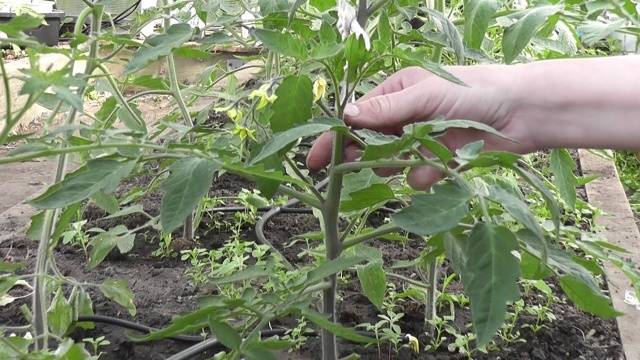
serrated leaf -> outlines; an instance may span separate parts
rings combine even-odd
[[[527,10],[525,15],[520,18],[517,22],[505,29],[502,42],[503,52],[506,64],[508,64],[514,61],[517,57],[528,45],[532,38],[552,14],[553,15],[561,9],[556,6],[541,6]]]
[[[473,129],[482,131],[502,138],[510,141],[515,142],[516,141],[506,136],[498,131],[494,128],[486,124],[474,121],[468,120],[435,120],[425,123],[432,127],[431,133],[435,133],[442,132],[452,128]]]
[[[367,129],[356,130],[357,134],[362,137],[367,144],[361,157],[361,161],[369,161],[389,157],[409,147],[415,140],[410,136],[404,136],[400,137],[392,135],[388,135]]]
[[[387,184],[374,184],[369,187],[353,192],[349,194],[350,199],[342,202],[340,206],[340,211],[347,212],[359,210],[371,207],[378,204],[395,198],[394,192],[392,190]]]
[[[107,194],[101,191],[92,194],[91,199],[97,206],[105,211],[110,214],[117,212],[119,209],[119,204],[117,198],[112,194]]]
[[[311,110],[313,101],[313,85],[308,76],[304,75],[297,76],[291,75],[286,77],[277,89],[275,93],[277,98],[271,108],[273,113],[269,120],[271,128],[274,132],[281,132],[289,129],[297,125],[304,124],[311,118],[312,114]]]
[[[89,267],[94,268],[101,263],[112,250],[117,246],[121,249],[125,249],[127,251],[121,251],[123,253],[130,250],[133,246],[133,240],[135,236],[134,234],[128,234],[126,227],[122,225],[118,225],[108,231],[100,233],[94,236],[88,244],[92,247],[89,254]]]
[[[582,310],[591,314],[604,318],[610,318],[618,316],[623,314],[614,309],[609,299],[593,289],[578,278],[573,276],[568,275],[560,278],[560,285],[564,292],[574,304],[575,304]]]
[[[213,333],[215,334],[218,341],[228,348],[232,350],[238,350],[242,342],[242,338],[238,332],[232,327],[227,324],[227,323],[213,319],[209,319],[209,325]]]
[[[28,12],[12,17],[8,22],[0,24],[0,31],[5,33],[7,37],[18,38],[22,38],[26,37],[21,32],[31,29],[36,28],[46,22],[43,16],[34,12]]]
[[[135,166],[135,161],[118,162],[114,160],[97,159],[88,161],[86,166],[81,168],[67,176],[62,182],[53,185],[43,194],[30,201],[30,204],[39,209],[48,209],[65,207],[85,199],[101,190],[110,191],[114,189],[122,179],[129,175]]]
[[[418,55],[412,54],[399,48],[395,48],[393,51],[393,55],[397,58],[404,61],[409,65],[419,66],[427,70],[435,75],[453,83],[463,86],[467,86],[464,82],[452,74],[447,71],[442,67],[438,64],[429,61],[422,57]]]
[[[58,336],[63,337],[67,331],[73,320],[73,314],[71,306],[67,301],[61,289],[59,289],[56,293],[47,312],[48,322],[51,332]]]
[[[264,46],[277,53],[287,56],[293,57],[297,59],[304,60],[307,56],[307,49],[303,42],[290,33],[264,29],[254,29],[253,33],[256,38],[262,42]]]
[[[550,167],[554,177],[554,183],[558,189],[560,196],[571,210],[575,209],[577,197],[576,196],[576,187],[578,182],[574,173],[576,166],[571,154],[565,149],[552,149],[550,156]]]
[[[318,118],[312,122],[297,126],[275,134],[270,140],[266,142],[257,156],[251,160],[250,164],[254,165],[283,149],[290,145],[293,142],[300,138],[311,136],[336,128],[346,128],[344,124],[341,120],[333,118]]]
[[[496,0],[466,0],[464,3],[464,16],[465,20],[464,27],[464,41],[470,48],[480,49],[490,22],[499,7],[499,2]]]
[[[164,231],[169,233],[182,225],[184,221],[196,206],[201,198],[207,194],[213,180],[214,172],[220,168],[216,163],[210,160],[200,158],[190,157],[181,159],[172,164],[170,168],[171,173],[162,184],[163,195],[160,213],[160,222]]]
[[[152,62],[157,60],[162,57],[170,54],[173,49],[178,47],[189,41],[192,35],[192,30],[189,24],[183,23],[179,23],[170,26],[164,34],[160,34],[149,38],[145,41],[145,46],[140,48],[137,52],[130,60],[125,67],[124,74],[129,75],[146,67]]]
[[[219,285],[237,282],[242,281],[252,280],[256,278],[264,277],[269,275],[264,267],[252,266],[245,269],[235,272],[232,274],[224,277],[213,279],[208,282],[213,285]]]
[[[383,301],[386,289],[386,275],[381,262],[373,262],[357,269],[357,274],[364,294],[377,308],[381,310],[383,305]]]
[[[133,294],[128,288],[128,282],[125,280],[119,280],[107,279],[100,285],[100,289],[104,296],[114,301],[128,310],[128,311],[131,316],[135,316],[136,312],[135,304],[133,302]]]
[[[118,117],[126,127],[133,131],[145,133],[147,132],[146,124],[139,122],[128,110],[121,106],[117,111],[117,115]],[[134,113],[138,116],[138,119],[142,119],[142,113],[136,105],[132,103],[129,103],[129,106]]]
[[[437,233],[449,230],[458,225],[459,221],[468,213],[468,204],[474,195],[469,191],[452,182],[448,182],[433,187],[432,193],[426,194],[415,195],[412,199],[411,205],[392,215],[393,222],[405,230],[421,235],[433,235]]]
[[[515,235],[507,228],[492,224],[479,223],[475,225],[467,241],[467,246],[463,248],[466,252],[466,260],[463,281],[465,292],[469,297],[471,302],[472,320],[477,337],[477,345],[482,346],[488,343],[502,325],[506,316],[506,306],[508,302],[517,300],[519,293],[517,281],[520,274],[519,263],[511,252],[517,249],[517,241]]]
[[[374,343],[376,340],[359,334],[355,331],[340,324],[329,320],[322,314],[314,310],[307,308],[301,308],[301,314],[307,319],[315,324],[339,337],[355,342],[362,343]]]
[[[427,12],[440,23],[440,28],[442,32],[445,36],[447,40],[447,45],[453,50],[456,55],[457,60],[459,65],[464,65],[465,61],[465,54],[463,41],[461,35],[456,27],[445,15],[440,12],[433,9],[427,8]]]

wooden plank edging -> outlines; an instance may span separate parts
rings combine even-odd
[[[640,264],[640,233],[634,219],[633,213],[619,178],[614,161],[595,155],[587,150],[580,150],[579,155],[582,172],[585,176],[598,175],[597,179],[586,185],[587,196],[590,203],[605,213],[596,219],[596,224],[603,229],[600,233],[611,243],[622,247],[630,252],[624,255],[636,264]],[[630,282],[621,271],[609,264],[605,263],[606,276],[614,307],[624,313],[617,321],[624,353],[627,360],[640,360],[640,311],[624,302],[625,291],[632,288]]]

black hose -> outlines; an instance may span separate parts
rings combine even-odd
[[[158,329],[138,323],[118,318],[101,315],[82,315],[78,317],[77,322],[92,322],[103,323],[121,327],[149,334],[150,333]],[[199,336],[178,335],[176,336],[168,337],[168,339],[184,342],[198,343],[206,340],[203,337]]]

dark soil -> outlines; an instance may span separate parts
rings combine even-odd
[[[161,327],[169,323],[171,317],[195,309],[198,296],[206,295],[207,290],[191,285],[184,273],[189,264],[174,258],[156,258],[151,253],[158,248],[156,232],[150,231],[137,236],[134,249],[126,255],[112,254],[94,270],[88,270],[83,252],[75,248],[60,246],[55,252],[56,263],[63,273],[84,282],[99,283],[108,278],[127,279],[134,294],[138,314],[133,318],[122,308],[106,299],[95,289],[90,290],[96,314],[113,316],[133,320],[152,327]],[[620,341],[615,321],[599,319],[576,310],[558,291],[559,302],[553,304],[553,313],[558,318],[536,333],[527,328],[520,328],[522,342],[506,344],[498,340],[499,349],[488,354],[474,353],[473,359],[622,359]],[[93,331],[77,330],[72,336],[77,339],[104,335],[112,344],[103,348],[102,360],[129,359],[163,359],[191,345],[169,340],[137,345],[127,340],[128,331],[109,325],[98,324]],[[283,247],[291,236],[319,229],[316,219],[312,215],[296,214],[281,214],[269,221],[264,230],[270,241],[280,248],[289,261],[296,263],[309,260],[297,256],[306,245],[301,243],[288,247]],[[362,323],[378,321],[378,311],[361,293],[356,279],[341,284],[338,314],[341,323],[352,326]],[[367,348],[347,343],[340,344],[341,356],[356,352],[364,359],[466,359],[464,355],[449,353],[446,346],[450,339],[435,353],[422,352],[416,355],[403,346],[397,352],[384,346],[379,350],[374,346]],[[0,248],[0,256],[6,260],[25,262],[32,268],[35,258],[36,243],[23,238],[16,238],[9,244],[3,243]],[[426,339],[423,326],[422,307],[415,302],[405,301],[400,310],[405,314],[400,322],[403,332],[419,337],[423,347]],[[370,245],[380,248],[385,255],[385,261],[415,258],[423,245],[415,239],[405,245],[375,240]],[[118,224],[124,224],[130,228],[138,226],[144,222],[143,216],[131,216],[116,220],[99,220],[105,213],[89,205],[84,213],[89,227],[98,226],[105,228]],[[234,195],[243,188],[252,188],[250,183],[235,176],[223,175],[212,188],[211,195],[222,196]],[[199,246],[207,248],[219,247],[230,235],[224,231],[199,229]],[[17,301],[1,309],[0,324],[17,325],[26,324],[19,308],[25,301]],[[320,352],[319,340],[311,338],[301,351],[281,357],[295,359],[318,359]],[[160,204],[160,193],[151,190],[140,202],[148,213],[157,215]],[[120,190],[120,195],[136,186],[147,187],[152,179],[152,175],[141,175],[124,184]],[[470,321],[469,309],[456,308],[455,324],[463,330]],[[527,304],[539,304],[542,300],[539,294],[532,292],[524,297]],[[532,316],[521,315],[517,326],[532,322]],[[252,228],[246,228],[245,238],[255,240]],[[454,282],[449,290],[460,291],[461,285]],[[446,264],[441,271],[443,275],[450,272]],[[202,358],[214,355],[205,353]],[[408,271],[405,276],[415,276]],[[398,290],[403,286],[396,283]],[[283,323],[292,323],[285,319]]]

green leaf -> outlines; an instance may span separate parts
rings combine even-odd
[[[368,188],[375,184],[381,184],[385,182],[383,178],[375,174],[373,170],[369,168],[360,171],[356,173],[349,173],[344,176],[343,181],[343,186],[341,194],[342,198],[342,201],[347,200],[350,198],[348,195],[362,189]]]
[[[310,53],[310,57],[315,60],[321,60],[334,57],[341,53],[344,49],[344,45],[337,43],[321,43],[313,47]]]
[[[384,296],[386,289],[386,274],[381,261],[370,263],[357,269],[357,273],[364,295],[380,310],[382,310]]]
[[[290,33],[263,29],[254,29],[253,35],[262,42],[264,46],[273,51],[280,54],[298,59],[303,60],[307,57],[307,50],[304,42]]]
[[[222,321],[218,321],[214,319],[209,319],[209,325],[213,333],[215,334],[218,341],[228,348],[232,350],[239,350],[240,346],[242,343],[242,338],[237,331],[226,323]]]
[[[112,191],[119,183],[124,178],[129,175],[135,166],[135,161],[118,162],[114,160],[96,159],[90,161],[83,167],[70,174],[61,182],[53,185],[43,194],[30,201],[30,204],[39,209],[44,209],[61,208],[83,200],[102,190],[107,191]]]
[[[107,279],[100,285],[100,289],[104,296],[114,301],[128,310],[128,311],[131,316],[135,316],[136,312],[135,304],[133,302],[133,294],[128,288],[128,282],[125,280],[119,280]]]
[[[185,23],[178,23],[170,26],[165,33],[154,36],[147,39],[144,44],[130,60],[125,67],[124,74],[129,75],[146,67],[152,62],[157,60],[161,57],[169,55],[173,49],[179,47],[191,39],[192,33],[191,27]]]
[[[161,329],[156,330],[144,336],[131,336],[134,341],[146,342],[165,338],[189,332],[197,332],[206,327],[210,318],[221,312],[221,308],[217,305],[203,307],[185,315],[175,316],[169,325]]]
[[[153,90],[169,90],[169,84],[164,79],[155,77],[151,75],[141,75],[134,78],[130,80],[131,85],[139,86],[142,87]]]
[[[502,44],[505,61],[508,64],[514,61],[517,57],[528,45],[535,33],[540,29],[550,16],[561,10],[556,6],[540,6],[526,11],[526,14],[517,21],[517,22],[505,29]]]
[[[275,134],[270,140],[266,142],[257,156],[251,160],[250,164],[254,165],[268,157],[287,147],[293,142],[300,138],[316,135],[316,134],[337,128],[347,129],[341,120],[333,118],[318,118],[311,122],[298,126],[289,129]]]
[[[124,253],[130,250],[133,246],[133,240],[136,236],[133,234],[129,234],[127,228],[123,225],[119,225],[107,231],[100,233],[94,236],[89,243],[91,247],[89,255],[89,267],[94,268],[101,263],[112,250],[117,246],[118,246],[121,252]]]
[[[507,228],[492,224],[479,223],[475,225],[467,241],[468,243],[464,249],[466,253],[466,261],[463,281],[465,292],[470,298],[473,323],[477,337],[477,345],[482,346],[488,343],[505,321],[507,303],[518,299],[519,293],[517,281],[520,275],[519,262],[511,252],[517,249],[517,241],[515,235]]]
[[[551,214],[552,221],[554,225],[556,238],[559,238],[561,217],[560,219],[560,208],[557,201],[551,192],[539,178],[519,167],[515,166],[511,168],[516,171],[523,179],[538,191],[540,192],[545,201],[547,208]]]
[[[582,283],[586,284],[591,287],[594,291],[599,291],[599,286],[597,281],[589,271],[580,264],[575,262],[572,255],[565,250],[559,249],[549,244],[548,251],[547,266],[559,275],[569,275],[580,279]],[[534,256],[541,258],[542,251],[540,243],[534,233],[527,229],[523,229],[516,233],[518,239],[520,239],[525,245],[526,250]]]
[[[393,30],[390,23],[387,11],[382,11],[379,17],[377,30],[379,42],[387,47],[390,47],[392,43],[393,37]]]
[[[424,58],[422,54],[413,54],[399,48],[395,48],[393,51],[393,55],[397,58],[404,61],[409,65],[417,66],[421,67],[437,76],[442,78],[453,83],[463,86],[467,86],[465,83],[455,76],[447,71],[440,65],[429,61]]]
[[[560,195],[563,200],[571,210],[575,210],[576,200],[576,187],[578,182],[574,172],[576,169],[575,163],[569,152],[565,149],[552,149],[550,156],[550,167],[554,176],[554,183],[558,189]]]
[[[432,133],[437,133],[445,131],[452,128],[471,129],[479,130],[490,134],[495,135],[504,139],[516,142],[516,141],[507,137],[492,127],[483,123],[478,122],[469,120],[435,120],[424,123],[432,126]]]
[[[377,340],[359,334],[351,328],[344,327],[338,323],[330,321],[322,314],[314,310],[305,307],[300,309],[302,316],[326,330],[334,334],[339,337],[355,342],[362,343],[373,343]]]
[[[252,280],[256,278],[265,277],[269,275],[269,274],[264,267],[256,266],[252,266],[247,268],[233,273],[233,274],[226,276],[220,278],[212,279],[209,283],[213,285],[220,285],[237,282],[243,281]]]
[[[332,260],[326,261],[322,263],[314,269],[308,272],[307,277],[307,284],[312,284],[318,281],[320,281],[330,276],[338,273],[358,264],[363,262],[365,258],[358,256],[343,256]]]
[[[196,206],[201,198],[207,194],[213,180],[214,172],[220,168],[216,163],[210,160],[200,158],[190,157],[181,159],[172,164],[170,168],[171,173],[162,184],[163,195],[160,214],[160,222],[164,231],[169,233],[182,225],[184,221]]]
[[[347,212],[359,210],[371,207],[378,204],[395,198],[394,192],[392,190],[387,184],[374,184],[369,187],[349,194],[350,199],[342,202],[340,206],[340,211]]]
[[[295,0],[295,1],[292,5],[289,11],[288,19],[288,23],[291,24],[295,16],[295,14],[299,7],[306,3],[307,0]]]
[[[464,16],[465,20],[464,27],[464,41],[470,48],[480,49],[489,25],[494,15],[499,7],[499,2],[496,0],[466,0],[464,3]]]
[[[360,161],[378,160],[377,159],[389,157],[409,147],[415,140],[410,136],[404,136],[400,137],[393,135],[388,135],[367,129],[363,129],[355,131],[367,144]]]
[[[0,261],[0,273],[12,273],[18,270],[22,269],[26,267],[26,264],[22,263],[10,263],[2,261]]]
[[[579,278],[569,275],[560,277],[560,285],[564,292],[574,304],[584,311],[603,318],[610,318],[618,316],[623,314],[614,309],[609,298],[604,296],[586,284]]]
[[[48,321],[51,332],[58,336],[63,337],[67,331],[73,320],[73,314],[71,305],[67,301],[61,289],[58,289],[47,312]]]
[[[138,122],[138,119],[142,119],[142,113],[138,107],[133,103],[129,103],[129,106],[134,113],[138,116],[138,118],[134,117],[128,110],[121,106],[117,111],[117,116],[127,128],[133,131],[145,133],[147,132],[146,124]]]
[[[427,8],[427,12],[440,23],[441,29],[447,40],[447,46],[454,50],[459,65],[465,65],[465,54],[463,41],[461,36],[457,28],[445,15],[440,12],[433,9]]]
[[[489,199],[499,204],[517,221],[533,232],[538,238],[546,244],[543,230],[534,214],[531,211],[525,202],[518,196],[514,194],[508,189],[506,185],[500,182],[496,182],[495,184],[488,186],[489,194]]]
[[[330,9],[336,6],[336,0],[310,0],[310,4],[316,8],[321,11],[325,11]]]
[[[468,204],[473,196],[469,191],[452,182],[446,182],[446,183],[434,186],[432,193],[426,194],[415,195],[410,206],[403,209],[392,216],[392,221],[405,230],[421,235],[431,235],[448,230],[458,225],[459,221],[468,213]]]
[[[74,299],[73,307],[74,311],[74,320],[77,320],[78,315],[94,315],[92,300],[85,290],[80,289],[77,295]],[[84,329],[91,329],[95,328],[94,323],[90,322],[78,322],[76,325]]]
[[[8,292],[16,283],[19,279],[18,277],[13,275],[8,275],[10,276],[0,276],[0,297]]]
[[[116,110],[118,104],[117,100],[114,96],[110,96],[103,102],[99,110],[95,113],[95,117],[104,123],[110,120]]]
[[[312,115],[311,111],[313,100],[313,85],[308,76],[302,75],[299,76],[291,75],[286,77],[277,89],[275,93],[277,98],[272,106],[273,113],[269,121],[274,132],[281,132],[289,129],[297,125],[304,124]]]
[[[117,198],[112,194],[107,194],[101,191],[92,194],[91,199],[97,206],[105,211],[110,214],[117,212],[119,209],[119,204]]]
[[[0,31],[5,33],[7,37],[18,38],[22,38],[26,37],[20,33],[34,28],[36,28],[45,23],[44,16],[40,15],[36,17],[34,13],[30,12],[28,13],[24,13],[17,16],[12,17],[8,22],[0,24]]]

